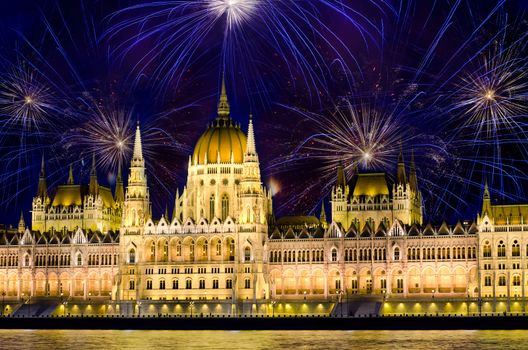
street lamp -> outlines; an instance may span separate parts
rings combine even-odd
[[[276,302],[277,301],[273,300],[271,301],[272,311],[272,317],[274,317],[274,310]]]
[[[303,292],[304,296],[304,300],[306,300],[306,297],[307,291],[305,291]]]
[[[141,317],[141,307],[142,303],[141,301],[137,301],[138,309],[138,317]]]
[[[432,299],[434,299],[435,291],[435,289],[433,289],[432,292]]]

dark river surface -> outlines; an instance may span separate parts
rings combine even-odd
[[[151,331],[79,330],[0,330],[0,349],[44,349],[48,350],[65,349],[214,349],[356,349],[362,350],[376,349],[528,349],[528,331]]]

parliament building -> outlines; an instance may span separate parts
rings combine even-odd
[[[393,177],[383,173],[356,173],[348,179],[341,165],[336,170],[336,179],[331,194],[331,221],[327,222],[324,204],[320,216],[291,216],[274,219],[271,192],[262,183],[253,123],[250,116],[247,133],[232,119],[224,83],[222,85],[216,119],[209,124],[189,157],[187,182],[181,191],[177,190],[173,214],[153,218],[140,129],[137,125],[128,180],[125,187],[119,170],[114,190],[99,184],[94,158],[91,167],[89,185],[77,183],[71,168],[66,183],[48,192],[44,159],[40,174],[37,194],[32,203],[31,224],[27,226],[22,215],[17,228],[1,228],[0,233],[0,290],[4,299],[15,303],[34,300],[102,301],[136,303],[167,303],[200,302],[261,304],[283,302],[323,302],[359,298],[391,300],[489,300],[522,300],[524,312],[524,299],[528,290],[528,231],[528,205],[492,205],[487,185],[484,191],[482,209],[473,222],[459,222],[453,226],[424,224],[421,193],[413,156],[408,167],[401,152]]]

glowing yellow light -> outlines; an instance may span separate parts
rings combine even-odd
[[[372,156],[369,151],[367,151],[363,153],[363,158],[365,161],[369,161],[372,157]]]
[[[33,102],[33,98],[30,96],[25,96],[25,104],[32,104]]]
[[[484,98],[490,101],[494,101],[495,99],[495,91],[494,91],[490,89],[486,90],[484,94]]]

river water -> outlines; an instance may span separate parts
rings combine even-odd
[[[305,349],[431,349],[528,349],[528,331],[153,331],[77,330],[0,330],[0,349],[44,349],[48,350],[67,349],[189,349],[286,349],[290,350]]]

